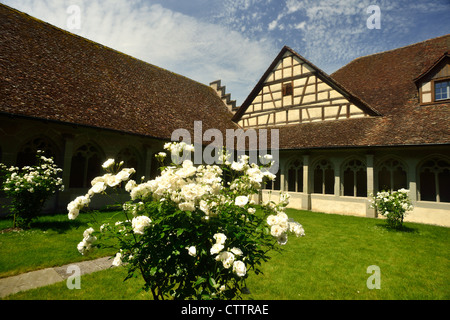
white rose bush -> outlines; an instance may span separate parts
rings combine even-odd
[[[78,197],[68,205],[69,219],[75,219],[82,208],[88,206],[90,199],[98,193],[105,193],[107,187],[117,188],[123,185],[131,200],[121,204],[123,220],[113,223],[104,223],[97,232],[92,229],[86,230],[78,247],[81,254],[88,254],[93,248],[102,246],[101,241],[112,238],[117,240],[118,246],[112,265],[123,265],[128,268],[128,277],[142,276],[145,290],[151,292],[154,299],[229,299],[240,298],[250,271],[259,274],[261,264],[269,259],[270,250],[279,250],[287,242],[288,232],[300,237],[305,234],[302,226],[288,218],[285,212],[289,199],[288,194],[282,194],[279,203],[270,201],[261,206],[261,210],[257,210],[252,198],[262,186],[264,180],[276,177],[266,167],[249,164],[247,156],[241,156],[238,162],[223,161],[221,165],[204,165],[194,166],[190,160],[185,160],[176,165],[161,167],[161,174],[155,179],[138,183],[130,178],[135,169],[123,168],[110,159],[103,166],[107,173],[101,177],[93,179],[91,188],[86,195]],[[171,142],[164,147],[174,155],[187,150],[192,151],[193,147],[185,144]],[[159,153],[156,158],[163,161],[166,153]]]
[[[409,190],[403,188],[396,191],[384,191],[378,192],[376,196],[372,196],[371,207],[375,208],[377,211],[379,213],[386,218],[387,223],[391,228],[398,229],[402,227],[404,218],[407,212],[413,210],[413,206],[409,197]]]
[[[10,201],[8,204],[4,205],[13,217],[13,227],[28,228],[33,218],[40,214],[47,200],[56,192],[64,190],[62,180],[59,176],[63,169],[58,168],[51,157],[45,157],[42,150],[38,150],[36,156],[37,164],[33,166],[25,166],[22,168],[12,166],[8,168],[4,164],[0,163],[0,177],[3,177],[2,189]]]

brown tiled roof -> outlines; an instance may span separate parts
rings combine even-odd
[[[109,129],[141,135],[167,139],[175,129],[184,128],[192,131],[194,121],[198,120],[202,121],[203,129],[216,128],[223,131],[228,128],[238,128],[231,120],[232,115],[212,88],[182,76],[134,58],[55,27],[4,5],[0,4],[0,113],[19,115]]]
[[[415,145],[450,144],[450,103],[420,105],[415,80],[439,60],[444,54],[450,50],[450,34],[408,46],[393,50],[358,58],[348,64],[331,75],[334,80],[367,103],[370,107],[379,112],[382,116],[370,117],[302,124],[279,127],[280,133],[280,147],[284,149],[297,149],[343,147]]]

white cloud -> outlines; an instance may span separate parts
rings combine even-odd
[[[277,20],[273,20],[273,21],[269,23],[268,28],[269,32],[270,31],[274,30],[277,26],[278,22]]]
[[[306,21],[303,21],[294,25],[294,29],[298,29],[305,30],[306,26]]]
[[[118,0],[113,1],[95,0],[49,0],[45,1],[17,0],[4,3],[66,30],[67,20],[70,16],[66,11],[70,5],[79,5],[81,12],[81,29],[69,31],[158,66],[180,74],[205,84],[220,79],[232,96],[240,104],[246,97],[259,74],[264,70],[273,58],[268,49],[271,45],[269,39],[251,40],[241,33],[220,25],[205,21],[167,9],[158,4],[148,4],[147,2]],[[249,5],[249,1],[244,1],[240,4],[245,7]]]

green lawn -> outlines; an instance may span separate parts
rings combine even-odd
[[[393,299],[446,300],[450,299],[450,276],[448,272],[450,265],[450,228],[419,224],[406,223],[403,231],[389,230],[384,220],[317,213],[288,209],[288,215],[303,224],[307,236],[300,238],[291,235],[288,242],[281,253],[273,253],[271,260],[263,266],[264,275],[251,275],[246,283],[251,293],[243,297],[247,299],[267,300],[324,299],[373,299],[386,300]],[[78,254],[76,247],[86,226],[81,214],[77,226],[67,225],[63,228],[47,228],[46,225],[55,219],[63,224],[67,223],[67,218],[64,214],[64,218],[58,216],[46,217],[47,221],[40,219],[41,227],[35,230],[17,234],[0,234],[0,271],[3,275],[13,273],[16,268],[26,269],[73,262],[87,259]],[[150,297],[139,290],[141,283],[140,279],[133,279],[123,282],[126,273],[123,268],[115,268],[82,276],[80,290],[69,290],[64,282],[10,296],[11,299],[146,299]],[[367,273],[367,268],[372,265],[379,266],[381,289],[367,289],[366,281],[372,274]],[[24,257],[33,257],[33,261],[28,261]]]
[[[67,214],[56,215],[40,217],[31,225],[32,229],[18,232],[9,232],[0,234],[0,278],[14,275],[34,270],[63,265],[68,263],[82,261],[109,255],[114,254],[116,250],[106,249],[98,250],[88,257],[82,256],[77,249],[77,245],[83,238],[83,231],[88,228],[88,223],[94,223],[94,227],[98,230],[100,223],[95,223],[95,219],[101,222],[110,217],[114,218],[113,213],[107,212],[103,212],[94,215],[89,213],[82,214],[75,220],[69,220]],[[12,227],[12,221],[8,219],[2,219],[0,222],[0,230]]]

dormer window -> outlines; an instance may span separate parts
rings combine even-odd
[[[416,84],[419,90],[419,97],[421,105],[433,104],[448,103],[450,99],[450,53],[446,53],[438,59],[434,64],[430,66],[428,70],[415,79]]]
[[[446,80],[448,81],[443,81],[435,82],[434,85],[435,93],[434,98],[435,96],[435,101],[441,100],[450,99],[450,80]]]

